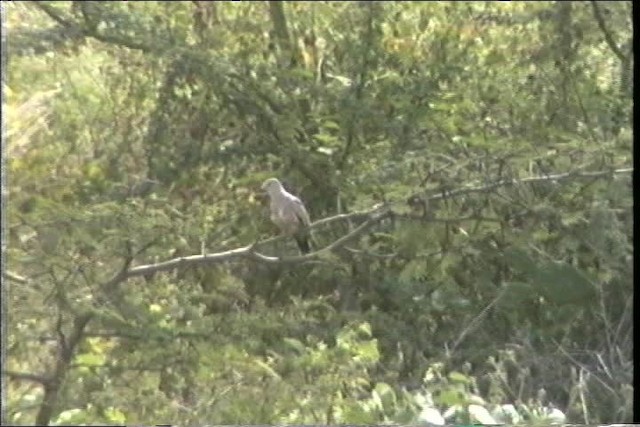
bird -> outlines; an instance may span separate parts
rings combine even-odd
[[[302,201],[297,197],[287,192],[277,178],[268,178],[261,186],[262,190],[266,191],[270,199],[270,219],[280,229],[283,234],[294,238],[302,254],[307,254],[311,251],[310,242],[310,232],[309,227],[311,223],[309,215]]]

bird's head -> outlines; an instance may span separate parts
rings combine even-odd
[[[262,183],[261,189],[266,192],[271,194],[278,191],[282,189],[282,185],[278,179],[274,178],[269,178]]]

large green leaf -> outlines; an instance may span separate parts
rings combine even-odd
[[[516,282],[508,284],[507,297],[521,299],[527,298],[530,293],[543,297],[549,302],[561,305],[568,304],[581,304],[589,301],[596,296],[596,286],[586,275],[573,266],[561,261],[534,260],[527,252],[521,249],[512,249],[505,253],[505,260],[509,266],[520,273],[525,282]]]

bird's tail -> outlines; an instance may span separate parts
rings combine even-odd
[[[309,237],[308,235],[305,235],[301,236],[295,236],[295,239],[300,250],[303,254],[308,254],[311,250],[310,244]]]

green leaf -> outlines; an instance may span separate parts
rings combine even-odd
[[[372,336],[372,334],[371,325],[367,322],[362,322],[358,327],[358,332],[363,336],[368,338]]]
[[[286,345],[291,348],[295,350],[300,354],[304,354],[306,352],[306,348],[303,343],[296,339],[292,338],[285,337],[283,340]]]
[[[529,255],[525,250],[518,248],[509,248],[505,253],[504,257],[506,262],[508,266],[515,270],[519,271],[527,275],[531,275],[535,274],[536,269],[536,265],[533,261]]]
[[[454,371],[448,374],[448,376],[451,381],[455,383],[467,384],[471,384],[473,382],[471,378],[459,372],[455,371]]]
[[[504,294],[498,304],[509,307],[517,305],[530,300],[538,295],[532,284],[524,282],[507,282],[502,285],[505,287]]]
[[[326,129],[333,130],[340,130],[340,125],[334,121],[330,120],[327,120],[322,122],[322,127]]]
[[[534,277],[537,286],[539,286],[542,294],[548,301],[553,302],[560,305],[586,302],[596,297],[596,288],[594,283],[589,280],[586,276],[574,267],[563,262],[555,261],[551,261],[541,266]]]
[[[377,340],[374,339],[367,342],[358,345],[357,350],[357,354],[356,358],[361,361],[366,363],[370,363],[377,362],[380,356],[379,354]]]
[[[102,366],[105,362],[106,356],[100,354],[90,353],[86,353],[80,354],[76,357],[76,363],[84,366],[85,367],[91,367]]]
[[[375,386],[374,391],[379,397],[385,410],[389,411],[396,408],[397,400],[395,393],[391,386],[386,383],[382,382],[378,382]]]
[[[54,420],[51,424],[58,425],[79,425],[85,423],[87,420],[87,414],[85,410],[80,408],[76,408],[63,411]]]
[[[428,408],[423,408],[417,420],[421,423],[426,423],[429,425],[444,425],[446,421],[445,420],[437,409],[430,407],[426,407]]]
[[[434,396],[434,401],[441,405],[449,406],[458,405],[466,403],[466,394],[464,390],[460,388],[456,387],[450,387],[444,390],[443,390],[436,396]]]
[[[549,302],[561,305],[586,302],[596,297],[596,288],[594,283],[586,277],[586,275],[567,263],[560,261],[551,261],[535,262],[524,250],[515,249],[504,255],[508,263],[512,268],[521,272],[524,279],[529,281],[531,290],[538,295],[543,297]],[[514,282],[509,285],[509,296],[526,298],[528,293],[527,286],[519,282]]]
[[[258,359],[256,359],[255,361],[254,359],[254,363],[268,374],[273,378],[280,380],[282,379],[280,375],[270,366],[264,362]]]
[[[105,410],[105,414],[108,421],[116,424],[123,425],[126,423],[126,417],[123,412],[116,408],[110,407]]]
[[[491,415],[487,409],[479,405],[472,404],[468,406],[468,411],[472,422],[477,422],[481,424],[491,425],[498,424],[495,420]]]

